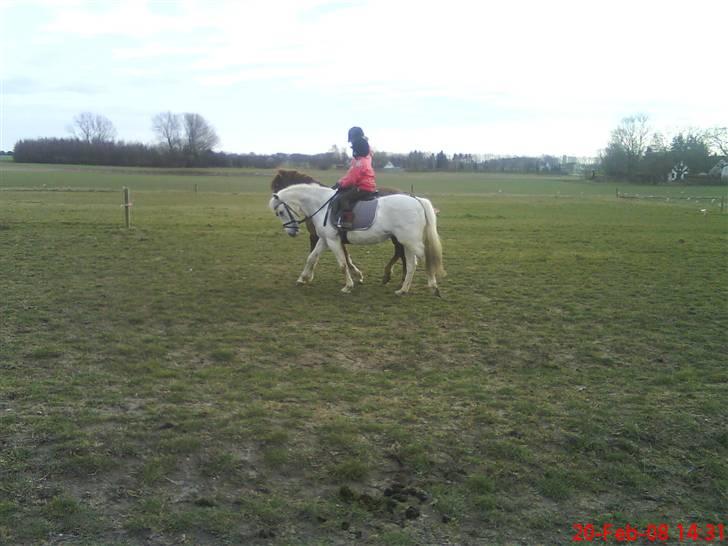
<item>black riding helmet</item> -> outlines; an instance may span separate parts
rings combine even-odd
[[[369,155],[370,151],[370,147],[366,138],[362,136],[362,137],[355,138],[352,142],[352,150],[354,157],[365,157]]]
[[[362,129],[360,127],[354,126],[355,127],[351,127],[348,131],[348,142],[353,143],[355,139],[362,138],[364,137],[364,133]]]

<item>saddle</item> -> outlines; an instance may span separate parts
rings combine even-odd
[[[341,213],[348,212],[352,213],[351,223],[351,227],[344,228],[338,227],[340,232],[365,230],[370,228],[373,223],[378,205],[378,199],[379,195],[375,193],[374,195],[365,198],[357,201],[351,211],[343,211]],[[337,218],[331,218],[331,222],[336,222]]]

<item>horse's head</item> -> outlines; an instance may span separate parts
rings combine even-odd
[[[294,237],[298,234],[300,228],[299,223],[294,212],[289,205],[282,200],[277,193],[274,193],[269,203],[269,207],[281,221],[286,232],[289,236]]]

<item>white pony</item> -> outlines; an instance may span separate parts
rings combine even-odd
[[[369,229],[348,231],[347,238],[351,244],[376,244],[394,237],[404,246],[406,265],[406,274],[402,287],[394,293],[401,295],[409,292],[418,257],[425,260],[428,284],[434,294],[440,296],[436,278],[445,276],[442,259],[442,248],[437,230],[435,210],[428,199],[402,194],[395,194],[380,197],[374,221]],[[322,252],[328,247],[332,250],[345,277],[345,285],[341,292],[350,292],[354,285],[338,231],[331,221],[325,221],[328,206],[335,193],[331,188],[309,184],[295,184],[274,193],[268,207],[280,218],[287,233],[291,236],[296,236],[299,230],[299,224],[308,220],[313,222],[319,241],[308,257],[304,268],[297,281],[301,285],[313,280],[315,267]],[[350,264],[362,283],[363,277],[360,271]]]

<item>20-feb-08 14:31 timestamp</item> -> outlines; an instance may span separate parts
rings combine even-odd
[[[619,526],[609,523],[596,524],[588,523],[576,523],[571,526],[575,533],[572,537],[572,542],[591,542],[596,541],[633,542],[639,540],[646,540],[650,542],[664,542],[677,540],[681,542],[721,542],[726,541],[726,525],[722,523],[713,524],[679,523],[672,525],[666,523],[648,524],[644,527],[634,526],[627,524],[623,526]]]

